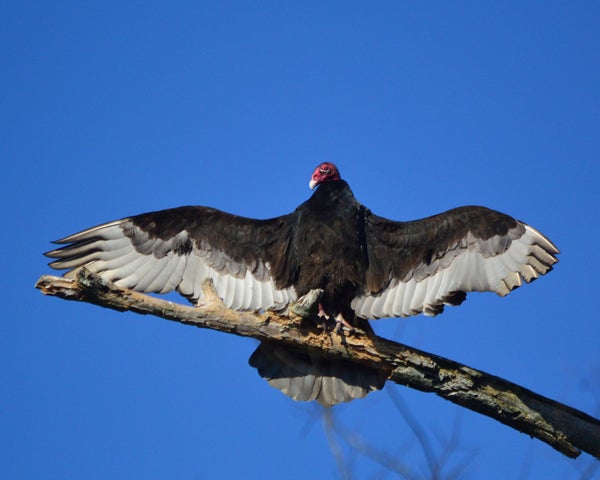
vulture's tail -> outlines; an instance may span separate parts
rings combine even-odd
[[[251,356],[249,362],[270,385],[280,390],[286,395],[298,401],[318,401],[321,405],[329,407],[342,402],[364,397],[371,392],[382,388],[386,379],[382,373],[372,368],[358,366],[352,363],[341,360],[333,360],[319,356],[291,351],[287,348],[263,341]]]

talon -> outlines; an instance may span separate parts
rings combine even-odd
[[[336,325],[334,331],[337,332],[343,327],[344,327],[350,331],[354,331],[354,327],[345,319],[341,313],[340,313],[335,317]]]
[[[320,318],[324,318],[325,320],[329,320],[330,318],[330,317],[325,311],[321,303],[319,303],[318,307],[318,311],[317,316]]]

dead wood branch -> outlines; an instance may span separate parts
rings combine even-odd
[[[323,355],[374,367],[389,374],[390,381],[426,392],[432,392],[452,402],[485,415],[542,441],[569,457],[576,458],[583,450],[600,460],[600,421],[580,411],[542,396],[501,378],[474,369],[451,360],[378,337],[371,337],[359,332],[345,335],[326,335],[319,327],[308,325],[295,315],[286,316],[273,312],[258,313],[233,311],[226,308],[217,296],[210,282],[203,285],[207,302],[200,308],[181,305],[117,287],[84,269],[73,279],[45,275],[38,280],[36,287],[44,293],[66,299],[86,302],[121,311],[127,310],[142,314],[150,314],[182,323],[272,342],[279,342],[305,351],[313,349]]]

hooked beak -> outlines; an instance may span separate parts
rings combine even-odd
[[[313,179],[311,179],[309,183],[309,187],[311,190],[315,190],[314,189],[317,185],[317,181]]]

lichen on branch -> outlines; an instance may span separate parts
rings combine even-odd
[[[312,350],[321,355],[375,368],[387,376],[389,381],[425,392],[430,392],[461,406],[485,415],[542,441],[571,458],[576,458],[583,450],[600,460],[600,421],[580,411],[545,397],[508,381],[442,357],[373,335],[368,335],[358,330],[340,335],[327,334],[315,324],[305,323],[292,307],[288,312],[238,312],[226,308],[217,295],[210,281],[203,284],[205,302],[199,307],[186,306],[119,287],[82,268],[73,279],[43,275],[35,285],[45,294],[69,300],[86,302],[120,311],[130,311],[141,314],[149,314],[186,324],[285,345],[292,349]]]

